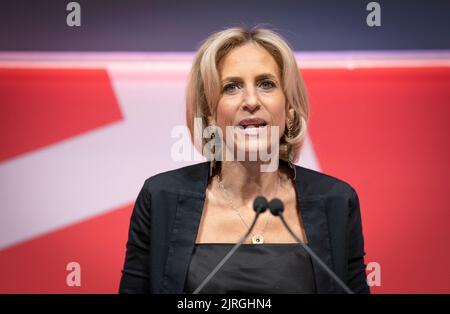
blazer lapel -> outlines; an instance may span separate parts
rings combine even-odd
[[[323,195],[306,195],[304,191],[308,190],[305,185],[308,184],[302,178],[300,167],[296,166],[297,170],[296,182],[297,196],[297,207],[300,211],[299,215],[301,216],[307,237],[308,245],[325,264],[333,270],[334,268],[332,261],[330,239],[328,224],[328,220],[325,203],[325,199]],[[313,266],[316,284],[317,293],[332,293],[336,291],[336,286],[334,280],[312,259]]]
[[[315,197],[306,197],[302,199],[297,198],[300,205],[300,211],[308,241],[308,245],[324,263],[332,269],[334,268],[332,263],[330,242],[328,230],[328,223],[323,199],[320,195]],[[312,260],[316,284],[317,293],[330,293],[335,291],[335,283],[329,275],[313,260]]]
[[[201,217],[204,199],[201,195],[195,194],[182,194],[178,194],[176,216],[169,245],[167,261],[165,268],[164,283],[163,287],[166,293],[183,293],[185,279],[194,244],[197,231]]]
[[[188,191],[179,191],[177,194],[177,207],[170,240],[163,279],[163,293],[174,293],[179,294],[183,293],[185,280],[190,260],[195,243],[196,237],[200,222],[205,200],[205,195],[208,179],[208,163],[204,163],[199,165],[198,177],[192,179],[194,180]]]

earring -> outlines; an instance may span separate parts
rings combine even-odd
[[[296,178],[296,168],[294,164],[293,165],[294,153],[291,145],[288,145],[289,152],[288,155],[288,162],[289,166],[293,169],[294,175],[293,179],[295,180]],[[293,121],[288,119],[288,136],[286,136],[290,139],[292,139],[292,138]]]
[[[293,121],[289,120],[288,121],[288,138],[291,139],[292,137],[292,127]]]

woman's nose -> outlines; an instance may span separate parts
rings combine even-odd
[[[243,109],[248,111],[252,113],[257,110],[260,106],[257,98],[255,93],[249,92],[248,92],[245,97],[244,100]]]

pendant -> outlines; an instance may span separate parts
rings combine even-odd
[[[252,239],[252,243],[255,244],[262,244],[264,243],[264,239],[262,235],[257,234],[253,236]]]

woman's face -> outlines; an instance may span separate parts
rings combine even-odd
[[[221,95],[217,107],[216,125],[221,127],[228,150],[245,152],[245,160],[249,160],[248,153],[257,150],[271,153],[271,147],[272,126],[278,126],[278,142],[284,131],[286,114],[285,110],[285,96],[283,92],[278,65],[272,56],[263,48],[253,43],[249,43],[231,50],[221,61],[219,65],[219,71],[221,83]],[[232,126],[234,131],[234,146],[226,137],[226,126]]]

